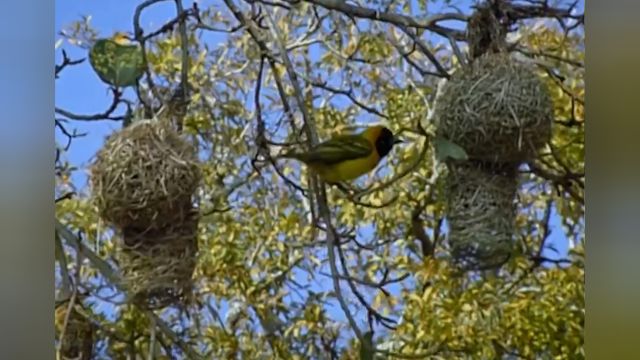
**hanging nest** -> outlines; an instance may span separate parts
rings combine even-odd
[[[447,211],[450,230],[449,235],[449,242],[454,262],[466,269],[490,268],[499,266],[509,258],[513,248],[512,236],[514,232],[516,213],[515,199],[518,187],[517,178],[517,167],[510,165],[501,165],[473,162],[449,163],[449,175],[447,183]]]
[[[443,92],[436,105],[436,116],[439,122],[438,131],[440,135],[464,148],[470,159],[494,162],[520,162],[530,159],[536,155],[538,150],[550,139],[553,116],[552,102],[546,86],[530,66],[511,60],[507,54],[487,54],[475,60],[469,67],[457,70],[443,88]]]
[[[133,296],[133,302],[149,309],[157,309],[181,302],[190,294],[192,287],[192,277],[196,264],[196,257],[198,249],[197,233],[198,229],[198,213],[194,208],[183,223],[176,223],[160,229],[146,230],[142,232],[134,228],[125,228],[122,232],[123,243],[118,254],[118,259],[123,276],[123,283]]]
[[[157,229],[183,221],[192,205],[192,197],[201,179],[197,156],[194,148],[176,132],[163,122],[144,120],[135,123],[110,136],[99,153],[92,169],[91,178],[95,202],[103,219],[121,229],[132,228],[140,230]]]
[[[80,297],[75,300],[74,306],[69,313],[69,317],[65,328],[64,325],[66,315],[69,310],[69,300],[65,301],[57,305],[55,309],[55,321],[56,339],[61,342],[60,353],[63,359],[71,359],[88,360],[92,358],[95,332],[96,328],[82,313],[86,313],[86,308],[82,305]],[[60,339],[61,335],[65,337]]]
[[[469,56],[473,59],[477,58],[486,53],[492,53],[505,52],[507,48],[506,36],[508,32],[509,25],[505,3],[501,1],[496,1],[492,2],[486,2],[481,4],[476,7],[476,11],[470,16],[466,30],[466,37],[468,41],[469,51]]]

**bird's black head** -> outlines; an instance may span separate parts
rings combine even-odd
[[[379,135],[375,143],[376,149],[381,158],[387,155],[392,149],[395,144],[403,142],[401,140],[395,139],[393,134],[388,128],[384,127],[381,130]]]

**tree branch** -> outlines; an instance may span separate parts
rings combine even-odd
[[[359,291],[355,285],[353,281],[351,281],[352,278],[349,273],[345,257],[341,247],[336,247],[337,249],[340,261],[345,277],[343,277],[349,286],[353,293],[359,301],[367,310],[369,316],[373,316],[380,324],[387,328],[391,330],[395,330],[396,326],[394,325],[397,321],[385,316],[384,316],[370,306]]]
[[[93,265],[110,283],[121,291],[126,290],[122,288],[122,282],[119,276],[106,261],[102,259],[84,244],[56,218],[55,229],[64,238],[68,245],[76,249],[77,252],[90,261]],[[141,309],[144,312],[154,321],[165,335],[180,347],[190,358],[197,359],[201,359],[200,355],[174,333],[172,329],[152,311]]]
[[[92,121],[107,120],[120,121],[124,119],[124,116],[111,116],[118,106],[123,100],[121,100],[122,93],[116,88],[110,88],[113,93],[113,99],[112,103],[106,111],[97,114],[89,115],[76,114],[58,107],[55,107],[55,113],[63,116],[69,119],[81,121]]]
[[[160,2],[169,0],[145,0],[136,7],[133,18],[134,36],[136,40],[140,45],[142,54],[142,58],[144,66],[148,84],[151,91],[155,98],[159,99],[160,97],[156,88],[153,80],[151,74],[150,68],[148,64],[148,60],[146,50],[146,43],[147,39],[145,39],[144,32],[140,25],[140,19],[142,11],[147,7]]]
[[[304,0],[304,1],[343,13],[348,16],[353,17],[363,18],[380,21],[403,27],[410,27],[422,29],[426,29],[445,37],[451,37],[457,40],[463,40],[466,38],[463,31],[448,28],[437,25],[437,22],[447,20],[467,21],[468,17],[462,14],[456,13],[452,13],[438,14],[427,18],[423,20],[418,20],[408,16],[389,12],[383,12],[368,8],[348,4],[344,1],[340,0]]]
[[[377,116],[385,119],[389,119],[389,117],[376,109],[366,105],[357,99],[353,94],[353,89],[346,90],[333,87],[327,84],[327,81],[318,81],[310,79],[305,79],[313,86],[327,91],[336,94],[342,95],[348,98],[351,102],[367,112],[373,114]]]
[[[400,29],[411,38],[421,51],[430,61],[436,68],[440,77],[448,78],[449,80],[450,76],[448,72],[440,63],[435,56],[424,42],[406,26],[399,26]],[[448,36],[449,40],[453,36]]]
[[[80,64],[85,61],[85,58],[80,59],[76,60],[71,60],[68,56],[65,50],[63,48],[62,53],[63,59],[61,64],[55,66],[55,78],[58,79],[61,72],[63,70],[68,66],[71,66]]]
[[[178,104],[186,109],[186,107],[190,101],[188,72],[189,74],[190,62],[188,38],[186,23],[186,16],[182,15],[187,13],[183,10],[182,0],[175,0],[176,6],[179,22],[178,26],[181,40],[181,76],[180,80],[181,92],[180,91],[181,98],[178,100],[182,103]],[[183,127],[184,117],[176,120],[177,131],[181,132]]]
[[[355,321],[342,295],[338,277],[339,273],[337,268],[334,250],[337,242],[337,236],[331,222],[331,214],[327,204],[325,183],[317,183],[313,175],[310,182],[314,191],[317,196],[320,215],[323,220],[328,231],[326,233],[328,240],[327,244],[330,267],[332,272],[334,289],[341,307],[347,318],[349,323],[357,338],[362,341],[362,333]],[[302,112],[305,123],[304,128],[307,134],[309,148],[318,142],[318,137],[316,132],[315,123],[305,104],[302,91],[299,84],[295,69],[288,56],[285,45],[280,36],[271,14],[267,13],[266,16],[269,23],[269,28],[279,47],[289,76],[294,89],[295,97]]]

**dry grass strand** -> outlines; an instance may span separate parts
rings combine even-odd
[[[133,302],[148,309],[159,309],[173,304],[182,303],[189,297],[193,286],[192,277],[196,264],[198,248],[198,216],[196,211],[192,210],[189,216],[184,222],[171,225],[161,229],[139,232],[135,229],[129,228],[123,230],[123,242],[118,254],[118,258],[123,276],[123,284],[131,292]]]
[[[499,165],[473,162],[449,163],[449,175],[447,183],[447,211],[450,230],[449,235],[449,242],[454,262],[466,269],[489,268],[499,265],[506,260],[513,250],[513,244],[512,237],[514,233],[516,210],[515,199],[518,187],[516,167],[512,165]]]
[[[538,151],[550,138],[553,119],[553,110],[552,101],[546,86],[531,67],[513,60],[506,54],[487,54],[477,59],[467,68],[456,71],[444,87],[442,95],[435,108],[439,134],[463,147],[472,160],[506,163],[511,162],[517,163],[534,158]]]
[[[99,152],[91,170],[91,179],[94,199],[102,218],[120,229],[134,227],[141,229],[157,229],[183,220],[187,215],[192,204],[192,196],[196,190],[201,178],[195,148],[185,140],[174,130],[162,122],[145,120],[137,122],[110,136],[103,147]]]

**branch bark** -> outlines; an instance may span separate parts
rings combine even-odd
[[[452,29],[437,25],[437,22],[447,20],[467,21],[467,16],[459,13],[447,13],[434,15],[423,20],[419,20],[405,15],[388,12],[383,12],[369,8],[347,4],[345,1],[337,0],[303,0],[305,1],[328,9],[337,11],[349,16],[374,20],[389,23],[398,26],[426,29],[447,38],[451,37],[457,40],[465,40],[465,35],[463,31]]]

